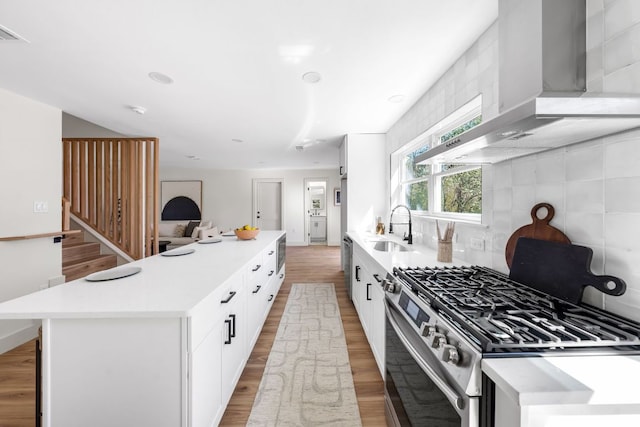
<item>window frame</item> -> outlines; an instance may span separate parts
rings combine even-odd
[[[406,204],[406,187],[412,184],[427,181],[428,210],[410,210],[415,217],[433,217],[482,224],[482,214],[449,212],[442,212],[442,179],[445,177],[474,170],[482,170],[482,165],[474,164],[465,165],[464,162],[435,163],[431,165],[431,170],[429,174],[416,178],[407,178],[406,157],[412,153],[426,146],[432,148],[447,141],[441,141],[442,136],[461,126],[482,116],[481,107],[481,94],[459,109],[424,132],[416,138],[394,152],[392,158],[397,168],[397,174],[398,180],[396,184],[391,183],[392,188],[396,188],[395,197],[396,201],[401,204]],[[455,164],[460,166],[447,170],[443,170],[444,164]]]

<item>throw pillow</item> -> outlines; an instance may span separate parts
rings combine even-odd
[[[184,237],[185,233],[186,226],[182,224],[179,224],[175,226],[173,237]]]
[[[159,223],[158,228],[158,232],[159,236],[174,236],[176,225],[175,223]]]
[[[200,222],[198,221],[190,221],[186,227],[185,231],[184,232],[184,237],[192,237],[193,232],[195,228],[199,225]]]
[[[194,228],[192,233],[191,236],[193,238],[199,238],[201,231],[208,229],[205,227],[199,226]]]

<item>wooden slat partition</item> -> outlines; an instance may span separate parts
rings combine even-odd
[[[71,212],[101,235],[134,259],[138,259],[158,252],[159,190],[159,142],[157,138],[121,138],[117,139],[85,138],[63,138],[63,197],[71,202]]]

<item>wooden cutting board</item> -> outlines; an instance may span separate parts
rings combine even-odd
[[[553,206],[548,203],[538,203],[531,210],[532,223],[521,227],[513,233],[507,242],[505,252],[506,262],[511,269],[513,257],[518,239],[522,237],[561,243],[571,243],[569,239],[563,232],[549,224],[555,213]],[[540,219],[537,214],[539,210],[546,207],[547,214],[544,218]]]
[[[594,275],[590,269],[593,252],[591,248],[570,244],[559,243],[527,238],[520,238],[517,244],[509,277],[514,280],[551,295],[574,304],[580,304],[585,286],[592,286],[604,293],[616,296],[622,295],[626,289],[626,284],[622,279],[607,275]]]

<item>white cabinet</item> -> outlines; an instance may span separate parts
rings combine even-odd
[[[339,176],[343,176],[347,175],[347,165],[348,137],[349,136],[345,135],[341,144],[339,148]]]
[[[225,407],[232,394],[236,384],[240,377],[248,356],[247,347],[249,340],[247,334],[247,320],[244,287],[240,287],[239,291],[231,290],[220,302],[223,306],[221,311],[222,313],[221,321],[218,325],[222,332],[222,339],[221,343],[222,347],[221,363],[222,369],[221,377],[222,391],[222,402]]]
[[[353,279],[352,298],[362,325],[381,373],[384,376],[385,323],[384,300],[384,291],[381,285],[386,273],[377,263],[366,254],[359,245],[354,244],[353,253]]]
[[[191,390],[191,399],[192,427],[211,427],[222,417],[224,408],[222,404],[222,388],[218,381],[220,377],[221,357],[221,343],[223,339],[223,328],[212,328],[201,343],[195,348],[191,355]]]
[[[215,292],[197,306],[189,322],[189,329],[191,345],[189,375],[191,427],[207,427],[217,425],[247,360],[246,303],[246,295],[242,274],[236,274]]]
[[[377,216],[385,216],[388,208],[389,159],[386,153],[385,134],[349,134],[343,143],[346,150],[346,161],[345,172],[348,168],[348,178],[346,182],[346,202],[340,206],[346,210],[346,230],[341,230],[343,235],[346,231],[366,232],[375,230]]]
[[[309,234],[311,242],[325,241],[327,237],[326,222],[326,217],[318,216],[310,216],[310,232]]]

